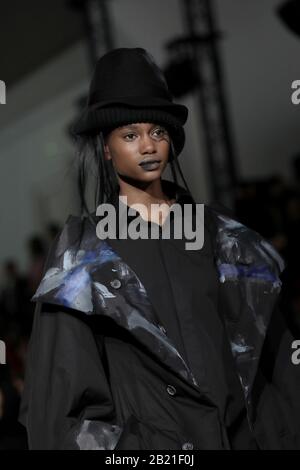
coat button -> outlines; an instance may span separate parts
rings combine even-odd
[[[193,450],[193,444],[190,442],[186,442],[182,445],[182,449],[185,450]]]
[[[176,388],[174,386],[170,385],[168,385],[167,388],[167,393],[172,396],[174,396],[176,393]]]
[[[110,282],[111,287],[116,288],[114,289],[119,289],[121,286],[121,281],[119,279],[115,279],[111,281]]]

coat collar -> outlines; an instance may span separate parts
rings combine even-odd
[[[88,315],[105,315],[110,317],[120,326],[128,331],[166,366],[199,391],[199,387],[191,371],[171,341],[164,332],[158,321],[145,289],[137,275],[120,257],[106,241],[97,238],[95,228],[88,219],[70,216],[66,222],[49,255],[45,269],[45,274],[32,300],[60,305],[83,312]],[[216,266],[218,270],[224,310],[223,315],[230,344],[247,403],[250,405],[251,392],[266,332],[274,304],[281,287],[279,276],[284,267],[283,260],[269,243],[258,234],[213,207],[205,206],[205,222],[209,228],[213,241]],[[176,201],[187,201],[189,197],[185,191],[180,190],[176,195]]]
[[[137,275],[121,258],[111,247],[108,242],[97,238],[95,228],[88,219],[82,220],[78,217],[70,216],[66,222],[60,235],[50,253],[45,268],[45,274],[32,300],[59,305],[81,311],[88,315],[105,315],[110,317],[120,326],[127,330],[164,364],[173,370],[182,378],[196,387],[197,383],[186,363],[170,340],[157,320],[155,312],[150,302],[146,291]]]

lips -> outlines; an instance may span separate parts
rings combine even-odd
[[[140,166],[144,166],[146,165],[148,166],[150,164],[160,163],[162,161],[158,159],[146,159],[139,163]]]
[[[159,169],[160,167],[161,160],[155,159],[146,159],[139,164],[139,165],[143,171],[154,171]]]

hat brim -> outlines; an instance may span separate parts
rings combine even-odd
[[[188,108],[183,105],[171,103],[162,99],[156,98],[151,98],[151,100],[147,100],[137,97],[131,97],[125,101],[125,97],[108,101],[104,101],[100,102],[95,105],[86,107],[77,121],[72,126],[72,133],[75,135],[92,135],[97,132],[113,126],[117,127],[132,122],[162,122],[169,128],[177,156],[182,151],[185,141],[185,134],[182,126],[186,122],[188,115]],[[135,121],[129,118],[128,110],[135,110]]]
[[[104,101],[100,101],[91,106],[87,106],[78,120],[73,127],[74,132],[78,134],[88,132],[94,119],[90,119],[94,114],[100,114],[97,112],[103,108],[118,106],[132,108],[159,109],[164,110],[174,116],[179,125],[184,125],[188,116],[188,108],[185,106],[180,104],[176,104],[160,98],[153,97],[146,99],[143,97],[133,96],[135,97],[120,97]]]

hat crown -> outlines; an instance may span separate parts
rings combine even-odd
[[[179,155],[183,148],[185,140],[185,135],[183,127],[188,115],[188,108],[182,104],[174,103],[163,73],[155,62],[151,54],[142,48],[118,48],[110,51],[104,55],[97,61],[92,78],[86,105],[80,117],[72,128],[74,135],[90,136],[102,131],[135,122],[144,122],[159,123],[166,126],[172,138],[176,154]]]
[[[118,48],[110,51],[100,58],[96,64],[89,91],[88,105],[91,106],[103,101],[113,101],[124,98],[135,97],[161,98],[172,103],[172,96],[169,91],[165,77],[155,62],[152,56],[144,48]]]

